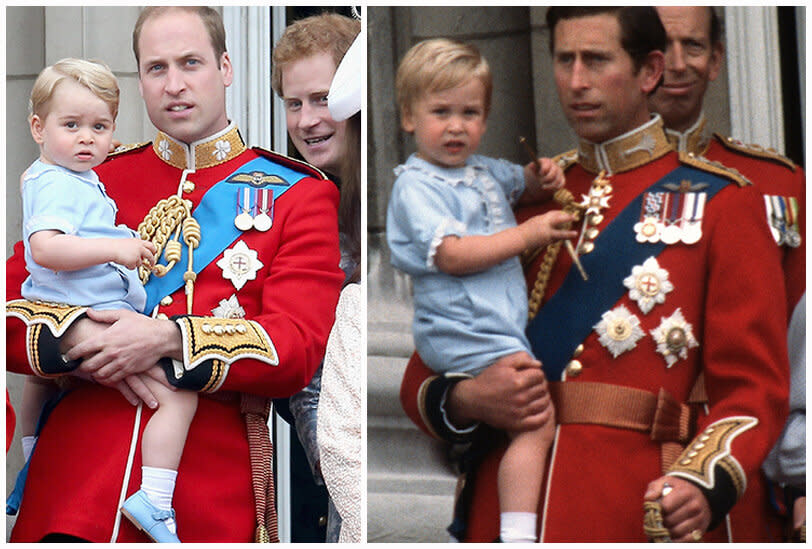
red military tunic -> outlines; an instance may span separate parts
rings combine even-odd
[[[730,533],[722,517],[734,502],[763,497],[758,468],[781,430],[787,414],[788,373],[785,346],[785,315],[778,253],[762,215],[763,202],[752,188],[730,183],[706,203],[698,242],[668,244],[656,257],[657,267],[637,263],[629,273],[632,284],[608,289],[622,296],[603,312],[603,317],[573,351],[560,380],[565,389],[607,388],[615,396],[637,389],[656,396],[662,388],[679,403],[687,403],[698,379],[703,375],[709,400],[707,416],[700,417],[683,453],[669,460],[668,473],[696,483],[708,497],[718,527],[705,535],[704,541],[763,541],[764,518],[750,515],[749,523],[735,525]],[[590,407],[589,397],[576,397],[555,412],[560,423],[548,463],[538,509],[541,542],[644,541],[642,500],[648,483],[663,475],[661,446],[652,433],[616,426],[620,404]],[[576,165],[574,154],[566,173],[566,187],[578,201],[589,194],[599,170],[606,169],[612,190],[607,205],[599,207],[598,234],[604,232],[628,203],[681,165],[678,155],[669,149],[658,117],[651,124],[599,146],[581,142]],[[474,474],[465,538],[469,541],[492,542],[498,535],[497,467],[505,446],[489,453]],[[447,436],[436,412],[437,392],[414,359],[407,369],[401,394],[407,414],[427,431]],[[542,308],[559,289],[573,266],[569,255],[559,252],[543,294]],[[627,228],[616,248],[608,250],[610,258],[620,257],[639,244],[635,231]],[[664,334],[679,326],[683,343],[669,350]],[[536,286],[543,251],[527,271],[529,288]],[[521,220],[561,205],[544,205],[517,212]],[[578,324],[564,314],[541,328],[555,330],[554,324]],[[604,268],[592,268],[588,273],[591,283],[599,287]],[[561,420],[578,414],[580,407],[592,414],[588,421]],[[656,274],[659,291],[646,294],[647,284]],[[690,188],[702,183],[702,175],[684,185]],[[580,301],[591,302],[591,295],[583,295]],[[591,422],[608,420],[612,426]]]
[[[208,189],[260,155],[303,176],[274,202],[272,227],[266,232],[248,229],[227,247],[231,250],[241,241],[248,247],[242,260],[222,263],[222,252],[198,273],[194,287],[193,315],[183,325],[185,359],[178,384],[202,393],[180,464],[173,504],[177,513],[178,535],[185,542],[253,542],[256,526],[246,427],[237,392],[273,397],[288,397],[306,385],[321,362],[344,275],[340,272],[337,224],[338,191],[333,183],[307,164],[264,151],[246,149],[235,126],[188,147],[160,133],[153,144],[118,154],[96,170],[119,209],[117,222],[136,228],[155,203],[178,192],[196,206]],[[12,541],[35,541],[54,531],[98,542],[143,542],[148,540],[117,512],[122,500],[140,487],[140,435],[151,413],[145,406],[140,415],[116,390],[85,383],[68,394],[52,413],[36,447]],[[27,349],[26,324],[15,316],[7,317],[7,368],[21,374],[48,374],[48,364],[37,362],[37,348]],[[21,243],[7,264],[7,300],[17,299],[25,275]],[[186,315],[186,298],[182,287],[160,302],[158,315]],[[219,321],[212,316],[231,318],[235,330],[220,336],[216,354],[201,348]],[[233,219],[238,211],[235,193],[221,205]],[[213,233],[201,222],[201,242]],[[233,282],[241,272],[243,285]],[[185,166],[186,183],[180,191]],[[238,266],[248,263],[247,273]]]
[[[753,145],[746,145],[729,137],[725,137],[718,134],[708,135],[706,121],[703,115],[693,127],[683,133],[666,130],[667,136],[677,150],[694,154],[736,170],[748,179],[762,195],[775,197],[794,198],[799,206],[797,224],[801,237],[796,246],[781,242],[782,265],[787,293],[788,319],[805,289],[805,171],[788,159],[771,150]]]

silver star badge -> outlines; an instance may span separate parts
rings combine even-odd
[[[639,319],[627,309],[623,304],[614,309],[603,313],[602,318],[594,327],[599,336],[599,342],[616,358],[621,354],[636,347],[637,343],[645,334],[640,327]]]
[[[236,294],[232,294],[228,299],[221,300],[218,307],[211,310],[213,316],[219,318],[240,319],[245,318],[245,312],[241,305],[240,305]]]
[[[650,332],[657,343],[657,352],[661,354],[665,359],[667,368],[671,367],[680,359],[687,359],[687,349],[697,347],[699,344],[692,332],[692,325],[686,321],[679,308],[668,318],[663,317],[659,326]]]
[[[261,269],[264,265],[258,258],[257,252],[248,248],[249,247],[241,240],[232,248],[225,250],[222,258],[215,264],[222,269],[224,278],[231,281],[237,290],[240,290],[248,280],[254,280],[259,269]]]
[[[651,256],[641,265],[634,266],[630,275],[624,279],[623,283],[629,290],[629,297],[636,302],[644,314],[648,314],[656,304],[664,303],[666,294],[674,289],[673,285],[668,279],[668,272],[660,267],[655,257]]]

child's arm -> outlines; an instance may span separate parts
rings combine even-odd
[[[515,227],[510,228],[491,235],[446,236],[436,251],[435,264],[440,271],[457,276],[483,271],[521,253],[526,249],[530,249],[545,245],[560,239],[573,238],[577,235],[576,231],[558,228],[560,225],[573,221],[572,216],[559,210],[535,216]]]
[[[519,197],[518,205],[526,205],[546,201],[552,198],[553,193],[564,185],[565,181],[565,176],[560,166],[548,158],[540,158],[535,162],[528,163],[524,168],[525,188],[524,193]]]
[[[152,243],[136,238],[117,239],[105,238],[84,238],[73,235],[68,235],[56,230],[44,230],[36,232],[30,236],[29,241],[33,259],[40,266],[57,271],[73,271],[109,262],[113,262],[131,269],[138,267],[145,261],[151,266],[154,262],[155,247]]]

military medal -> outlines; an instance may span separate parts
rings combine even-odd
[[[656,304],[661,304],[665,302],[666,294],[673,290],[674,286],[668,279],[668,272],[660,267],[655,257],[651,256],[641,265],[634,266],[630,275],[623,280],[624,286],[629,289],[629,298],[636,302],[644,314],[648,314]]]
[[[254,206],[252,203],[252,189],[246,187],[237,190],[237,214],[234,220],[234,223],[237,228],[242,231],[246,231],[252,228],[254,219],[252,213]]]
[[[663,228],[663,218],[667,193],[659,192],[645,192],[643,199],[640,221],[635,224],[633,228],[636,234],[636,240],[641,243],[656,243],[660,241]]]
[[[258,258],[257,252],[248,248],[244,241],[241,240],[231,248],[224,251],[221,259],[215,264],[223,270],[223,278],[231,281],[237,290],[240,290],[248,280],[255,280],[257,272],[265,265]]]
[[[671,367],[680,359],[686,359],[688,349],[696,347],[699,345],[692,332],[692,325],[686,321],[680,309],[678,307],[675,312],[668,318],[663,317],[659,326],[650,332],[657,344],[657,352],[661,354],[665,359],[667,368]]]
[[[585,210],[584,215],[584,220],[580,234],[577,243],[575,247],[578,254],[589,254],[594,248],[594,244],[593,240],[598,236],[599,232],[597,226],[603,221],[604,217],[600,212],[609,207],[609,202],[613,189],[603,170],[593,181],[588,195],[582,194],[582,201],[579,205]]]
[[[273,189],[262,189],[258,191],[259,195],[257,198],[257,207],[260,213],[253,219],[253,227],[257,230],[263,232],[267,231],[272,227],[273,219]]]
[[[788,246],[795,248],[799,247],[801,243],[801,237],[799,231],[798,215],[799,209],[798,203],[796,197],[785,197],[786,209],[787,214],[786,218],[787,222],[786,223],[787,229],[785,241]]]
[[[684,244],[694,244],[700,240],[702,236],[702,230],[701,226],[707,194],[703,192],[698,193],[686,193],[684,199],[684,203],[682,219],[682,230],[681,239]]]
[[[678,193],[669,193],[669,203],[666,209],[667,216],[662,234],[662,241],[666,244],[670,245],[675,244],[681,240],[681,230],[680,226],[681,216],[681,208],[683,204],[682,194]]]
[[[593,327],[599,335],[599,342],[616,358],[621,354],[636,347],[638,340],[646,335],[641,328],[639,319],[628,310],[623,304],[602,314],[601,320]]]

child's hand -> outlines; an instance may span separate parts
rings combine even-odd
[[[564,172],[559,165],[548,158],[539,158],[536,164],[538,167],[538,171],[534,170],[534,173],[542,189],[547,190],[554,190],[559,189],[564,186]]]
[[[526,248],[531,249],[544,246],[558,240],[573,238],[577,236],[577,232],[570,229],[561,228],[562,225],[575,220],[573,216],[561,210],[555,210],[544,214],[535,216],[522,223],[518,226],[524,239],[526,244]]]
[[[153,243],[137,238],[120,239],[120,246],[117,242],[117,249],[115,262],[129,269],[134,269],[142,265],[150,267],[155,263],[155,255],[156,249]]]

